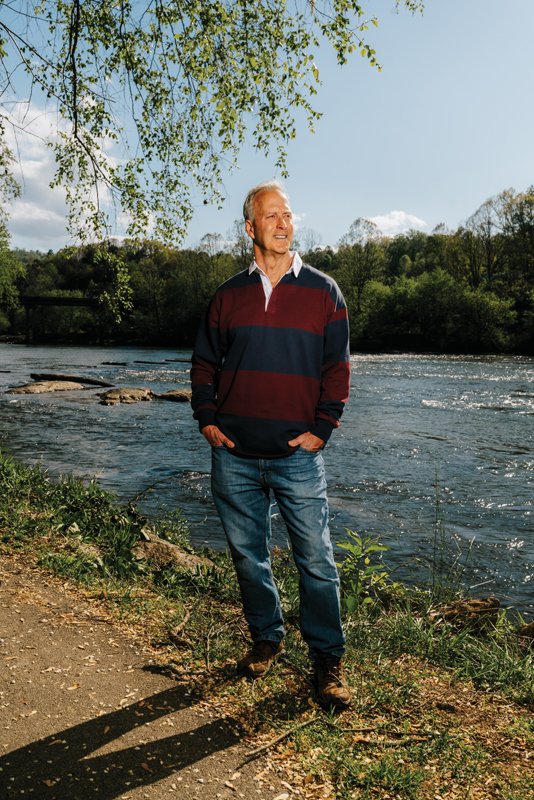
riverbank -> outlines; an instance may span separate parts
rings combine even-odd
[[[386,561],[403,583],[418,584],[429,579],[436,536],[446,533],[448,569],[460,564],[466,591],[489,592],[530,619],[534,617],[532,516],[534,505],[534,453],[525,431],[534,412],[534,360],[501,357],[486,359],[361,356],[351,358],[352,393],[340,426],[324,451],[329,488],[332,538],[337,545],[349,528],[377,538],[390,547]],[[148,349],[19,347],[2,345],[0,355],[4,372],[0,372],[0,448],[26,463],[42,463],[53,475],[74,474],[87,480],[96,475],[101,485],[126,502],[133,497],[145,514],[156,519],[179,507],[187,518],[192,543],[224,550],[224,536],[211,500],[209,484],[210,453],[187,404],[145,403],[105,407],[99,404],[96,391],[61,392],[41,395],[9,395],[6,390],[29,382],[31,374],[67,374],[99,379],[118,387],[145,387],[158,394],[189,386],[188,353]],[[288,542],[284,527],[273,508],[273,542],[284,548]]]
[[[0,554],[36,585],[55,580],[75,594],[82,609],[92,607],[125,636],[149,649],[152,665],[204,703],[208,714],[227,714],[236,724],[252,758],[267,757],[260,797],[299,797],[344,800],[365,798],[425,800],[451,798],[524,800],[534,789],[534,667],[531,647],[516,636],[516,626],[502,611],[483,624],[464,627],[436,612],[452,599],[449,587],[436,584],[417,590],[393,584],[385,570],[371,572],[364,560],[373,557],[369,542],[352,540],[353,569],[343,573],[348,678],[356,695],[353,708],[336,717],[323,713],[310,693],[309,666],[297,627],[298,595],[296,576],[287,551],[276,551],[273,559],[288,624],[287,656],[264,680],[251,683],[235,675],[235,661],[247,644],[232,567],[225,553],[197,553],[207,559],[193,567],[177,567],[162,559],[153,561],[140,557],[138,546],[147,537],[147,523],[131,505],[122,505],[96,484],[69,479],[53,482],[43,471],[0,458]],[[158,536],[188,551],[187,526],[180,520],[155,526]],[[285,782],[279,795],[269,789],[269,772]],[[32,643],[33,648],[51,648],[42,625],[43,638]],[[179,765],[175,767],[176,780],[183,776]],[[29,718],[25,734],[28,738],[32,724]]]

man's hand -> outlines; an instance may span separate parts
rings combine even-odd
[[[300,447],[305,450],[311,452],[315,452],[321,449],[325,444],[324,440],[316,436],[310,432],[306,432],[289,441],[288,444],[293,447]]]
[[[212,447],[219,447],[225,445],[230,448],[235,447],[235,443],[228,439],[220,429],[215,425],[208,425],[201,429],[201,433]]]

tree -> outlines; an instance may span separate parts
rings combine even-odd
[[[507,350],[511,342],[510,334],[516,318],[512,300],[499,298],[492,291],[483,291],[479,288],[475,290],[465,287],[460,294],[460,318],[461,322],[454,334],[452,342],[456,349],[466,352],[501,352]]]
[[[428,349],[449,350],[455,333],[461,325],[460,312],[460,287],[453,277],[440,266],[431,271],[424,273],[416,279],[412,298],[413,304],[413,314],[418,327],[421,338],[425,340]]]
[[[367,283],[380,277],[382,273],[385,261],[385,250],[380,229],[372,221],[362,218],[358,218],[351,225],[348,233],[343,236],[339,243],[339,250],[337,256],[337,262],[340,272],[339,278],[342,288],[348,296],[349,307],[354,301],[356,311],[360,312],[363,291]]]
[[[530,186],[527,190],[511,197],[505,208],[503,228],[503,255],[505,284],[501,289],[501,293],[513,298],[518,321],[516,335],[521,348],[532,353],[534,346],[532,321],[534,314],[534,295],[532,288],[534,281],[534,186]]]
[[[418,230],[412,229],[406,232],[398,234],[387,242],[387,254],[386,273],[392,279],[404,275],[408,275],[418,274],[424,270],[424,261],[423,254],[426,246],[427,234]]]
[[[363,246],[369,243],[377,240],[382,236],[379,228],[375,223],[368,219],[360,217],[353,221],[347,233],[342,236],[338,243],[340,248],[351,246],[356,244]]]
[[[321,244],[321,237],[319,233],[313,229],[308,227],[304,227],[298,229],[294,242],[294,248],[299,250],[303,254],[307,254],[316,250]]]
[[[506,209],[515,196],[514,190],[507,190],[494,197],[487,199],[468,219],[466,223],[466,229],[473,232],[476,238],[483,255],[483,263],[481,267],[481,278],[484,277],[488,284],[492,284],[498,270],[503,241],[502,233],[506,222]]]
[[[224,248],[224,243],[222,235],[218,233],[206,233],[201,239],[198,246],[198,250],[206,253],[213,259],[217,254],[222,252]]]
[[[323,248],[319,247],[307,252],[305,256],[306,263],[324,272],[331,272],[336,261],[336,255],[334,251],[331,247],[327,247]]]
[[[503,232],[507,240],[507,249],[513,273],[531,285],[534,274],[534,185],[525,191],[511,198],[508,204],[505,222],[503,228]]]
[[[13,98],[43,97],[58,110],[62,120],[54,147],[58,167],[54,184],[66,187],[71,227],[79,232],[85,225],[101,235],[108,230],[112,216],[104,203],[108,194],[112,205],[128,217],[128,236],[138,236],[148,231],[166,241],[180,241],[186,230],[196,203],[222,203],[221,165],[235,165],[239,151],[247,139],[265,153],[276,151],[276,168],[286,175],[286,145],[295,136],[303,114],[311,130],[321,114],[311,104],[320,79],[315,57],[320,44],[330,42],[341,65],[356,51],[378,68],[377,55],[365,38],[369,23],[379,24],[359,0],[335,0],[277,3],[266,0],[99,0],[45,0],[15,4],[0,1],[0,84],[3,88],[0,125],[0,167],[9,163],[1,127],[12,118],[10,111]],[[423,0],[396,0],[396,5],[414,11],[423,9]]]
[[[9,248],[9,235],[4,222],[0,222],[0,330],[6,330],[9,326],[8,318],[12,316],[14,312],[19,306],[19,285],[23,278],[25,273],[25,268],[16,256]]]
[[[6,142],[5,120],[3,115],[0,110],[0,224],[4,223],[7,217],[5,208],[6,202],[20,195],[20,188],[13,176],[11,169],[14,159],[13,155]],[[5,53],[1,34],[0,36],[0,65]],[[0,109],[2,107],[0,102]],[[2,95],[0,94],[0,100]]]
[[[249,266],[253,257],[252,242],[245,230],[243,219],[236,219],[233,224],[232,229],[228,232],[227,237],[230,243],[229,251],[234,258],[238,270],[242,270]]]

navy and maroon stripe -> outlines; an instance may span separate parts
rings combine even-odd
[[[246,270],[229,279],[217,290],[199,332],[193,358],[192,376],[194,414],[201,428],[215,422],[236,444],[235,452],[241,455],[280,456],[292,451],[287,441],[309,429],[326,441],[339,422],[348,394],[349,380],[347,311],[342,295],[333,279],[304,264],[298,275],[288,273],[274,289],[266,310],[264,290],[259,275]]]

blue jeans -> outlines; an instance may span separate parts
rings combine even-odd
[[[343,655],[345,641],[340,618],[339,583],[328,526],[328,505],[323,457],[321,451],[312,453],[300,448],[288,457],[269,459],[235,457],[224,447],[212,448],[212,493],[227,539],[239,582],[245,616],[253,640],[280,641],[284,635],[284,625],[279,596],[272,574],[269,545],[271,534],[271,491],[276,500],[288,531],[295,562],[299,572],[300,610],[300,629],[313,657],[321,653],[339,656]]]

